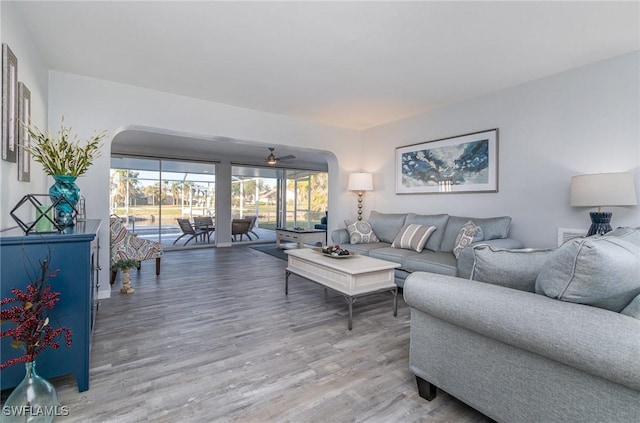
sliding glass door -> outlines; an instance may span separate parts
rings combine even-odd
[[[208,244],[213,245],[214,238],[197,237],[190,240],[190,234],[185,236],[176,219],[186,219],[192,224],[194,217],[208,216],[215,220],[215,163],[193,162],[135,157],[115,157],[111,158],[111,183],[110,212],[120,217],[126,224],[129,230],[141,237],[163,243],[166,248]]]
[[[257,223],[259,228],[272,230],[276,227],[294,227],[313,228],[326,213],[328,202],[328,174],[325,172],[277,168],[268,167],[264,168],[243,166],[232,166],[232,217],[239,217],[258,216]]]
[[[288,170],[285,172],[286,178],[286,197],[284,203],[286,209],[284,226],[289,227],[301,227],[307,229],[313,229],[315,224],[319,223],[327,210],[328,200],[328,174],[325,172],[321,172],[301,170]]]

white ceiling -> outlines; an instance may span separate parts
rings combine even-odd
[[[287,1],[283,2],[179,1],[70,1],[27,1],[15,3],[45,61],[51,69],[103,79],[357,130],[368,128],[543,77],[640,48],[639,2],[573,2],[497,2],[421,1],[405,2]]]

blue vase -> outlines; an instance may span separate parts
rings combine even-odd
[[[25,364],[26,373],[24,378],[21,382],[12,392],[6,400],[2,410],[2,415],[0,418],[3,423],[16,422],[31,422],[48,423],[52,421],[58,412],[59,402],[55,388],[48,381],[37,374],[35,370],[35,361],[26,363]]]
[[[57,224],[63,227],[72,226],[74,223],[74,217],[76,213],[75,207],[80,198],[80,188],[75,184],[76,176],[68,175],[53,175],[55,182],[49,189],[49,195],[52,202],[56,202],[60,197],[64,197],[67,201],[62,201],[55,206],[56,211],[54,220],[55,220]]]

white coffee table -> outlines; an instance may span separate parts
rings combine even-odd
[[[348,329],[352,329],[353,304],[357,297],[385,291],[391,291],[394,297],[393,306],[393,315],[397,317],[397,286],[394,281],[394,269],[401,266],[396,263],[359,255],[347,258],[331,258],[309,248],[285,250],[288,255],[288,265],[286,269],[285,290],[285,295],[288,295],[289,275],[295,274],[314,282],[343,295],[347,301],[349,310]]]

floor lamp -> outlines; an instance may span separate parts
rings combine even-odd
[[[373,191],[373,183],[372,174],[363,172],[356,173],[352,173],[349,175],[348,184],[347,190],[352,191],[358,191],[358,215],[357,219],[362,220],[362,204],[364,191]]]
[[[622,173],[604,173],[598,174],[580,175],[572,177],[571,186],[571,196],[570,205],[576,207],[598,207],[598,212],[590,212],[592,224],[587,234],[588,237],[595,234],[602,235],[612,230],[610,223],[613,212],[602,212],[602,206],[630,206],[637,205],[637,199],[634,181],[632,173],[628,172]]]

